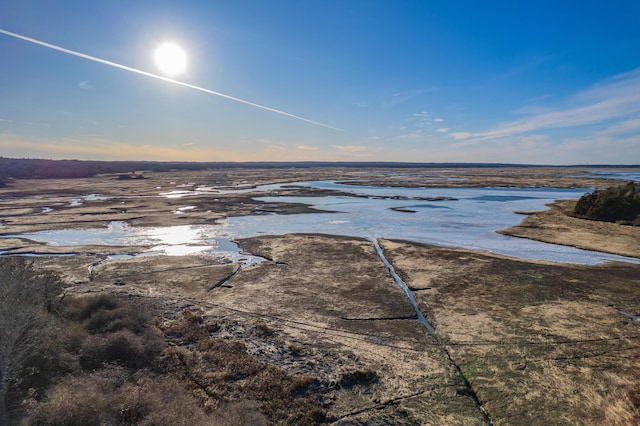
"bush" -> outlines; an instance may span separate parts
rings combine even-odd
[[[379,377],[377,373],[373,369],[369,368],[364,368],[343,374],[339,384],[344,388],[350,388],[356,385],[369,385],[374,383],[378,381]]]
[[[94,370],[103,366],[103,364],[116,364],[135,369],[152,366],[156,357],[159,355],[162,348],[162,341],[151,333],[143,335],[136,335],[128,330],[120,330],[115,332],[103,335],[97,335],[91,336],[85,340],[79,354],[79,360],[82,367],[87,370]]]
[[[134,306],[129,302],[114,295],[102,294],[103,295],[80,297],[71,299],[67,306],[67,314],[70,319],[83,322],[88,332],[92,334],[103,334],[125,329],[129,330],[136,334],[144,333],[150,320],[150,316],[145,309],[142,309],[138,306]]]
[[[54,331],[54,318],[52,314],[58,307],[58,295],[63,287],[58,277],[52,274],[39,272],[21,258],[1,258],[0,263],[0,424],[6,424],[8,420],[5,399],[6,394],[16,398],[16,391],[27,377],[34,377],[34,371],[27,375],[23,368],[25,364],[46,350],[45,344]],[[35,366],[42,363],[34,361],[31,366]]]
[[[574,211],[575,216],[586,219],[613,222],[619,222],[636,226],[640,226],[640,183],[629,182],[627,184],[602,190],[597,190],[581,197],[576,204]]]
[[[145,371],[129,377],[127,372],[119,368],[110,368],[93,373],[67,379],[50,389],[45,402],[32,404],[26,423],[31,425],[88,426],[99,424],[176,425],[199,425],[212,424],[195,400],[185,392],[180,392],[180,383],[170,377],[156,377]]]
[[[179,340],[180,345],[196,343],[207,338],[211,332],[218,329],[217,324],[206,324],[201,313],[189,310],[185,310],[182,314],[182,318],[165,324],[164,329],[165,335],[167,338]]]

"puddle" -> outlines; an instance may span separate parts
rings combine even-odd
[[[187,211],[196,209],[198,207],[196,206],[184,206],[186,207],[182,207],[175,209],[177,210],[172,211],[172,213],[177,214],[183,214]]]

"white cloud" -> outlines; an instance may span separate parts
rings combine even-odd
[[[338,150],[344,152],[352,152],[350,153],[357,152],[361,152],[366,151],[366,147],[361,145],[333,145],[331,146]]]
[[[81,89],[86,90],[92,90],[95,88],[91,85],[90,85],[88,80],[83,80],[78,83],[78,87]]]
[[[417,127],[425,127],[423,126],[428,125],[432,124],[432,118],[433,113],[427,111],[423,111],[421,112],[412,114],[412,121],[414,121],[414,125]]]
[[[399,140],[409,140],[419,138],[423,136],[424,136],[423,131],[420,127],[413,132],[403,134],[398,136],[392,139]]]
[[[414,117],[423,119],[428,118],[432,115],[432,113],[427,111],[421,111],[423,112],[413,114]]]
[[[640,132],[640,118],[635,118],[623,121],[610,126],[606,129],[600,132],[599,131],[599,135],[622,135]]]
[[[441,123],[439,122],[444,122],[444,119],[440,118],[441,117],[437,117],[432,121],[436,122]]]
[[[467,141],[442,147],[430,147],[428,152],[424,151],[416,152],[413,157],[420,161],[467,162],[491,162],[562,165],[585,164],[640,164],[640,151],[636,149],[640,144],[640,136],[636,136],[620,139],[608,137],[565,139],[560,143],[550,140],[546,135],[524,135],[522,136],[510,137],[494,140],[486,144],[474,144]]]
[[[471,134],[480,139],[503,137],[547,129],[562,128],[567,128],[594,124],[610,120],[622,119],[640,114],[640,68],[612,77],[581,92],[568,99],[566,108],[551,111],[541,111],[523,119],[504,123],[484,132]]]
[[[465,139],[475,135],[473,133],[463,132],[455,132],[450,135],[455,139]]]
[[[318,149],[317,147],[300,144],[295,147],[300,150],[310,151],[314,151]]]
[[[449,132],[450,129],[448,128],[438,128],[437,131],[438,132],[444,133]]]

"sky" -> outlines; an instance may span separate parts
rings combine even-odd
[[[640,164],[640,2],[636,0],[590,1],[556,1],[304,0],[109,1],[7,0],[0,2],[0,29],[104,61],[96,61],[0,33],[0,157],[104,160],[496,162],[526,164]],[[165,40],[180,44],[187,54],[186,73],[171,78],[185,85],[153,77],[164,76],[153,60],[153,50]]]

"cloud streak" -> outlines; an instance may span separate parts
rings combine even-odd
[[[158,75],[92,56],[35,39],[18,34],[2,29],[0,29],[0,33],[15,38],[71,55],[99,63],[141,75],[157,79],[210,94],[248,105],[312,124],[340,131],[341,129],[280,110],[228,95],[198,86],[186,83]]]
[[[340,151],[345,152],[353,153],[366,151],[366,147],[365,146],[357,145],[332,145],[332,147]]]
[[[542,130],[558,128],[567,128],[595,124],[610,120],[621,119],[640,114],[640,67],[629,72],[620,74],[577,94],[568,100],[570,104],[567,108],[538,113],[525,118],[501,124],[486,132],[478,133],[452,133],[453,137],[457,139],[471,138],[475,141],[509,136]]]

